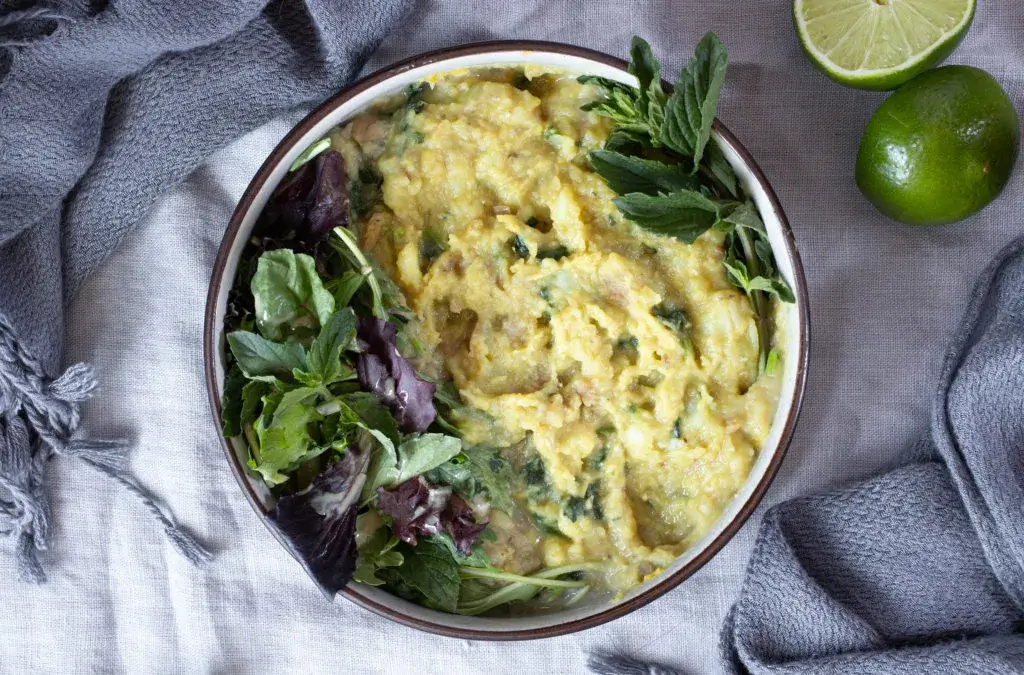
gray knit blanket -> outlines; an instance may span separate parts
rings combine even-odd
[[[227,0],[208,2],[181,0],[60,0],[42,6],[0,2],[0,534],[10,538],[22,579],[38,582],[46,579],[37,554],[46,548],[51,524],[44,478],[49,461],[66,456],[126,487],[159,519],[172,544],[192,562],[203,563],[211,554],[175,522],[125,470],[129,441],[89,439],[79,428],[80,406],[97,384],[89,366],[80,363],[61,371],[63,308],[82,282],[139,222],[160,194],[182,180],[218,148],[287,110],[323,98],[347,84],[380,41],[410,9],[413,0]]]

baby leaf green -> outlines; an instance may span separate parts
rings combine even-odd
[[[408,438],[397,449],[398,461],[397,474],[393,484],[399,484],[409,479],[422,474],[448,461],[462,450],[461,440],[455,437],[436,433],[429,433]]]
[[[241,418],[243,390],[247,380],[237,364],[230,368],[225,376],[221,419],[222,417],[222,432],[227,438],[238,436],[241,432],[240,420]]]
[[[326,287],[333,294],[335,301],[335,307],[340,308],[347,307],[351,302],[356,293],[362,287],[365,282],[366,277],[362,274],[354,270],[346,270],[339,279],[329,281]]]
[[[295,342],[274,342],[254,333],[243,331],[235,331],[227,335],[227,341],[232,354],[245,376],[251,379],[262,379],[271,381],[277,378],[288,379],[295,369],[303,370],[306,366],[306,355],[302,346]]]
[[[317,272],[314,259],[308,255],[295,253],[287,249],[276,249],[260,255],[251,285],[254,301],[257,327],[262,335],[272,340],[280,341],[293,334],[315,334],[316,330],[327,321],[334,312],[335,304],[334,297],[325,288]]]
[[[318,377],[321,383],[330,384],[338,380],[352,377],[353,373],[352,369],[341,362],[341,353],[353,343],[356,336],[356,318],[352,309],[347,306],[333,314],[327,322],[323,325],[319,334],[310,347],[307,357],[309,373]]]
[[[259,458],[255,467],[269,485],[280,484],[288,479],[284,472],[306,458],[313,444],[309,429],[310,423],[321,418],[314,406],[304,404],[316,395],[316,389],[301,387],[281,395],[275,393],[273,400],[264,397],[264,412],[256,423],[255,428],[259,443]]]
[[[464,448],[462,453],[432,470],[426,478],[431,482],[449,485],[458,493],[469,501],[483,495],[492,507],[512,516],[516,508],[511,493],[512,486],[516,484],[516,478],[509,463],[497,449],[482,445],[478,445]]]

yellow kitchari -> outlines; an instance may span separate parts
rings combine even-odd
[[[722,236],[710,230],[691,245],[647,233],[621,218],[606,183],[588,168],[587,151],[601,147],[610,130],[609,121],[579,109],[596,94],[570,77],[508,69],[459,71],[435,78],[416,105],[366,114],[338,131],[333,139],[353,174],[378,172],[382,201],[359,223],[363,244],[401,287],[417,317],[411,332],[422,353],[412,359],[423,373],[452,379],[469,409],[458,417],[466,441],[503,447],[523,479],[516,492],[525,514],[511,518],[493,510],[489,517],[498,539],[485,545],[493,564],[517,573],[577,562],[602,562],[608,589],[623,592],[659,572],[709,530],[745,479],[769,431],[779,394],[778,375],[757,377],[757,341],[752,312],[746,297],[729,284],[722,266]]]

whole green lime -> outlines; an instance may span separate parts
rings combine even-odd
[[[927,71],[905,84],[882,103],[869,122],[862,138],[856,162],[856,182],[861,191],[880,211],[897,220],[911,224],[942,224],[958,221],[980,210],[997,196],[1009,178],[1019,150],[1019,124],[1016,111],[1005,92],[991,75],[977,68],[955,65]]]

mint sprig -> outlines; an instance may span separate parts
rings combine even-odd
[[[692,243],[712,227],[726,234],[724,265],[729,281],[748,296],[754,313],[758,337],[758,374],[766,373],[771,351],[771,297],[783,302],[795,302],[794,295],[777,269],[766,231],[755,206],[743,193],[737,177],[720,147],[710,139],[728,63],[727,50],[714,33],[706,34],[667,96],[661,83],[661,66],[645,40],[635,36],[631,44],[629,72],[637,78],[637,88],[595,76],[579,77],[580,83],[596,85],[605,96],[582,107],[617,122],[603,149],[590,152],[591,166],[619,196],[613,200],[624,217],[650,232]]]

